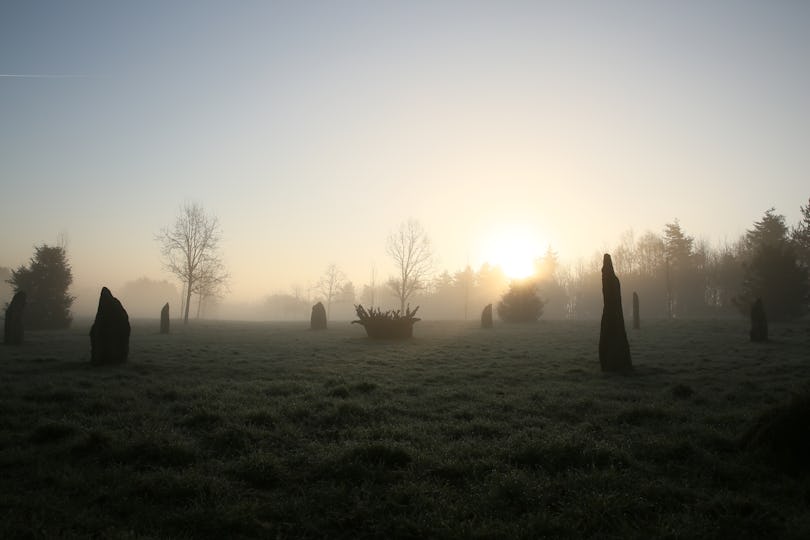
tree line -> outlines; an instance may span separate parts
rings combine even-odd
[[[665,224],[660,234],[649,231],[637,237],[628,231],[610,252],[625,295],[629,298],[636,291],[642,300],[645,318],[694,318],[733,316],[738,313],[746,313],[757,297],[763,299],[769,319],[780,321],[795,319],[806,313],[810,302],[810,202],[801,208],[801,220],[792,227],[772,208],[735,242],[714,248],[688,234],[677,220]],[[589,261],[570,265],[563,265],[550,247],[535,263],[535,273],[528,280],[544,303],[543,311],[546,318],[595,319],[601,315],[601,253],[595,253]],[[477,272],[468,267],[454,274],[443,272],[415,299],[420,305],[435,306],[436,310],[422,308],[427,312],[442,311],[447,318],[464,314],[469,318],[471,303],[479,310],[486,304],[497,300],[507,289],[508,281],[497,269],[485,264]]]
[[[677,220],[665,224],[660,234],[649,231],[637,237],[630,230],[611,251],[615,269],[627,297],[636,291],[641,298],[645,318],[690,318],[731,316],[738,312],[746,313],[755,300],[762,297],[769,320],[780,321],[795,319],[807,313],[810,296],[810,202],[801,208],[801,220],[792,226],[772,207],[735,242],[714,248],[688,234]],[[433,268],[433,253],[427,233],[416,220],[408,220],[388,236],[386,251],[398,271],[386,281],[378,282],[373,268],[370,281],[358,291],[336,264],[329,264],[317,284],[305,291],[295,286],[291,294],[275,294],[266,299],[265,311],[274,313],[271,318],[305,318],[313,302],[322,301],[333,319],[333,306],[339,310],[337,318],[350,317],[355,301],[371,307],[396,303],[403,312],[408,304],[418,305],[434,319],[476,319],[484,305],[497,302],[509,290],[510,282],[499,267],[484,263],[477,271],[469,266],[453,273],[444,271],[436,275]],[[165,268],[183,283],[181,313],[187,322],[194,298],[198,317],[204,302],[223,296],[229,277],[217,248],[221,235],[218,221],[196,204],[186,204],[172,228],[164,228],[158,236]],[[520,284],[521,290],[533,290],[541,300],[541,310],[546,318],[595,319],[602,313],[600,253],[595,253],[590,261],[563,265],[551,247],[535,263],[535,274]],[[26,318],[30,328],[59,328],[69,326],[72,297],[67,293],[73,277],[64,246],[38,246],[29,264],[4,273],[14,292],[24,290],[30,295]]]

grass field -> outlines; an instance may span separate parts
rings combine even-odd
[[[411,342],[367,341],[362,328],[338,322],[325,332],[310,332],[305,323],[208,322],[174,327],[172,336],[157,334],[158,321],[134,321],[129,364],[97,368],[89,365],[89,321],[77,321],[69,332],[27,332],[24,346],[0,348],[0,538],[102,537],[107,538],[651,538],[810,538],[810,479],[737,447],[741,435],[764,410],[783,401],[810,382],[810,330],[806,324],[771,328],[772,343],[750,344],[744,321],[660,321],[629,333],[636,372],[630,375],[602,375],[597,362],[598,322],[552,321],[482,330],[475,323],[419,322]]]

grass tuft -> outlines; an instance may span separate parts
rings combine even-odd
[[[92,456],[99,456],[108,451],[112,446],[112,442],[110,438],[106,433],[97,431],[91,431],[83,436],[80,440],[71,447],[70,452],[73,457],[79,459],[88,458]]]
[[[35,444],[48,444],[58,442],[73,435],[76,431],[76,427],[66,424],[53,422],[49,422],[40,425],[35,428],[29,437],[29,441]]]
[[[229,468],[230,474],[237,479],[242,481],[255,488],[262,489],[269,489],[278,486],[282,480],[282,468],[275,457],[265,452],[261,452],[241,457],[232,464]]]
[[[671,414],[657,407],[643,406],[635,406],[623,411],[616,417],[619,424],[627,424],[635,426],[653,426],[668,423],[672,420]]]
[[[145,469],[166,467],[167,468],[181,468],[191,465],[197,461],[197,452],[190,446],[181,442],[165,439],[154,439],[149,438],[134,441],[118,448],[114,453],[113,459],[125,465],[133,466],[137,469]]]
[[[773,465],[788,472],[810,472],[810,390],[794,397],[787,403],[773,407],[761,414],[755,423],[745,431],[740,440],[742,448],[755,452]]]
[[[675,384],[671,389],[672,396],[677,399],[685,399],[690,398],[694,394],[694,390],[691,386],[684,384]]]

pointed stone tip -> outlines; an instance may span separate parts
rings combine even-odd
[[[603,271],[608,271],[613,272],[613,266],[611,257],[609,254],[605,253],[603,257]]]
[[[103,286],[101,292],[101,296],[112,296],[110,290],[105,286]]]

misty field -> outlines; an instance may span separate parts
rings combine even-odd
[[[640,331],[628,331],[636,372],[625,376],[600,374],[597,356],[598,322],[549,321],[481,330],[475,322],[419,322],[412,341],[370,342],[360,327],[336,322],[325,332],[309,332],[306,323],[207,322],[173,327],[173,335],[159,335],[157,321],[134,321],[129,364],[97,368],[89,365],[88,321],[75,321],[70,332],[27,332],[24,346],[0,348],[0,538],[96,537],[110,538],[359,538],[718,537],[810,538],[810,482],[758,454],[739,450],[739,438],[762,411],[784,401],[810,381],[810,331],[806,323],[772,327],[770,344],[750,344],[745,321],[648,321]]]

